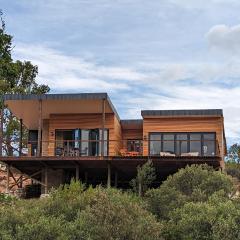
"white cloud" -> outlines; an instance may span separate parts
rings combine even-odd
[[[211,28],[208,32],[206,36],[210,47],[211,48],[235,55],[240,53],[240,25],[236,25],[231,27],[226,25],[216,25]]]
[[[54,91],[65,92],[108,92],[112,97],[115,104],[120,111],[120,115],[124,118],[140,118],[140,109],[186,109],[209,108],[223,108],[225,117],[226,134],[230,142],[239,138],[240,132],[240,100],[239,96],[240,90],[240,69],[238,60],[230,63],[182,62],[183,63],[150,62],[146,63],[142,62],[131,66],[123,67],[100,64],[93,60],[88,61],[80,57],[76,57],[65,55],[58,51],[42,46],[17,45],[15,49],[15,57],[19,59],[29,60],[39,66],[39,71],[38,82],[48,84]],[[228,84],[227,88],[220,84]]]

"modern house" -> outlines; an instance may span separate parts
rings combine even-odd
[[[147,110],[141,111],[142,119],[121,120],[109,97],[106,93],[82,93],[76,94],[12,95],[4,95],[4,101],[10,110],[28,130],[28,140],[21,129],[19,142],[12,143],[15,149],[10,156],[3,149],[0,155],[0,160],[8,165],[8,176],[11,176],[10,168],[15,168],[42,186],[42,192],[46,192],[51,188],[70,181],[73,177],[89,184],[105,184],[114,186],[127,187],[129,182],[136,174],[137,166],[142,164],[151,159],[156,168],[157,176],[156,186],[168,175],[189,164],[199,164],[206,163],[217,169],[222,169],[224,165],[224,157],[226,153],[226,143],[224,131],[224,121],[222,109],[194,110]],[[16,184],[25,178],[16,179]],[[7,144],[1,139],[2,145]]]

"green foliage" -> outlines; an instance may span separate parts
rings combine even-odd
[[[225,168],[225,170],[227,174],[238,179],[239,181],[240,179],[240,164],[239,164],[234,161],[229,161],[225,163],[226,170]]]
[[[3,205],[0,210],[0,239],[41,239],[39,240],[48,239],[105,239],[150,239],[161,239],[162,224],[158,222],[154,216],[146,210],[143,201],[133,194],[127,193],[114,189],[105,189],[101,187],[86,189],[84,185],[79,182],[72,181],[70,185],[63,186],[60,188],[51,192],[48,198],[36,200],[19,200],[9,205]]]
[[[51,89],[46,85],[41,85],[37,84],[36,79],[38,72],[38,67],[34,65],[29,61],[14,61],[11,56],[13,47],[12,46],[12,41],[13,37],[6,33],[6,29],[4,20],[2,18],[2,13],[0,10],[0,76],[0,116],[1,114],[1,109],[4,108],[3,116],[4,134],[3,132],[4,144],[4,150],[5,154],[9,155],[13,155],[13,151],[19,151],[15,144],[10,144],[14,141],[19,143],[19,134],[20,124],[18,120],[14,117],[4,104],[2,98],[4,94],[18,93],[22,94],[33,93],[37,94],[46,93]],[[27,132],[24,128],[24,139],[23,145],[26,141],[27,137]]]
[[[227,160],[231,162],[235,162],[239,164],[240,162],[240,144],[234,143],[236,144],[234,144],[229,148],[228,153]]]
[[[157,189],[153,189],[149,190],[146,194],[146,201],[148,202],[150,210],[160,218],[165,219],[169,219],[171,216],[171,212],[175,209],[181,207],[188,202],[203,202],[208,200],[210,196],[216,192],[221,191],[227,196],[231,193],[233,189],[233,185],[231,179],[226,175],[206,165],[191,165],[193,166],[188,166],[184,169],[180,169],[177,173],[172,176],[169,176],[167,180]]]
[[[138,192],[139,196],[141,196],[146,192],[148,188],[155,179],[156,177],[155,172],[155,168],[153,167],[153,163],[150,161],[148,161],[148,162],[141,166],[138,166],[137,169],[137,174],[136,178],[131,180],[130,184],[135,192]]]

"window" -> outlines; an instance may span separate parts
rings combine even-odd
[[[162,152],[167,152],[175,154],[179,156],[183,154],[190,153],[189,156],[216,156],[216,133],[200,133],[194,132],[196,133],[149,133],[149,155],[158,155]]]
[[[127,142],[127,151],[132,152],[138,152],[140,153],[142,148],[141,144],[141,140],[136,140],[128,139]]]
[[[188,135],[186,134],[176,134],[176,153],[177,155],[181,155],[183,153],[187,153],[188,151]]]
[[[195,152],[199,154],[200,156],[201,154],[201,134],[195,133],[190,133],[190,152]]]
[[[159,155],[161,151],[161,134],[150,134],[150,155]]]
[[[215,148],[216,144],[215,141],[215,134],[211,133],[206,133],[204,134],[203,135],[203,155],[206,156],[214,156],[215,154]]]
[[[175,151],[174,147],[175,145],[174,138],[174,134],[163,134],[163,138],[161,139],[163,139],[162,150],[164,152],[174,153]]]

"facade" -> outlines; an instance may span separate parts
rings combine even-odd
[[[15,149],[10,156],[2,150],[0,160],[8,166],[9,176],[11,175],[10,168],[14,168],[26,176],[42,186],[42,192],[46,192],[51,188],[70,181],[73,177],[89,184],[104,184],[123,187],[128,187],[128,183],[136,174],[136,167],[151,159],[156,168],[157,176],[156,186],[168,175],[189,164],[199,164],[206,163],[217,169],[224,168],[224,157],[226,153],[226,143],[224,131],[224,121],[222,109],[192,110],[147,110],[141,111],[142,119],[121,120],[111,101],[106,93],[83,93],[81,94],[56,94],[34,95],[4,95],[4,101],[10,110],[28,130],[28,140],[22,133],[18,142],[12,143]],[[1,140],[2,144],[8,144]]]

